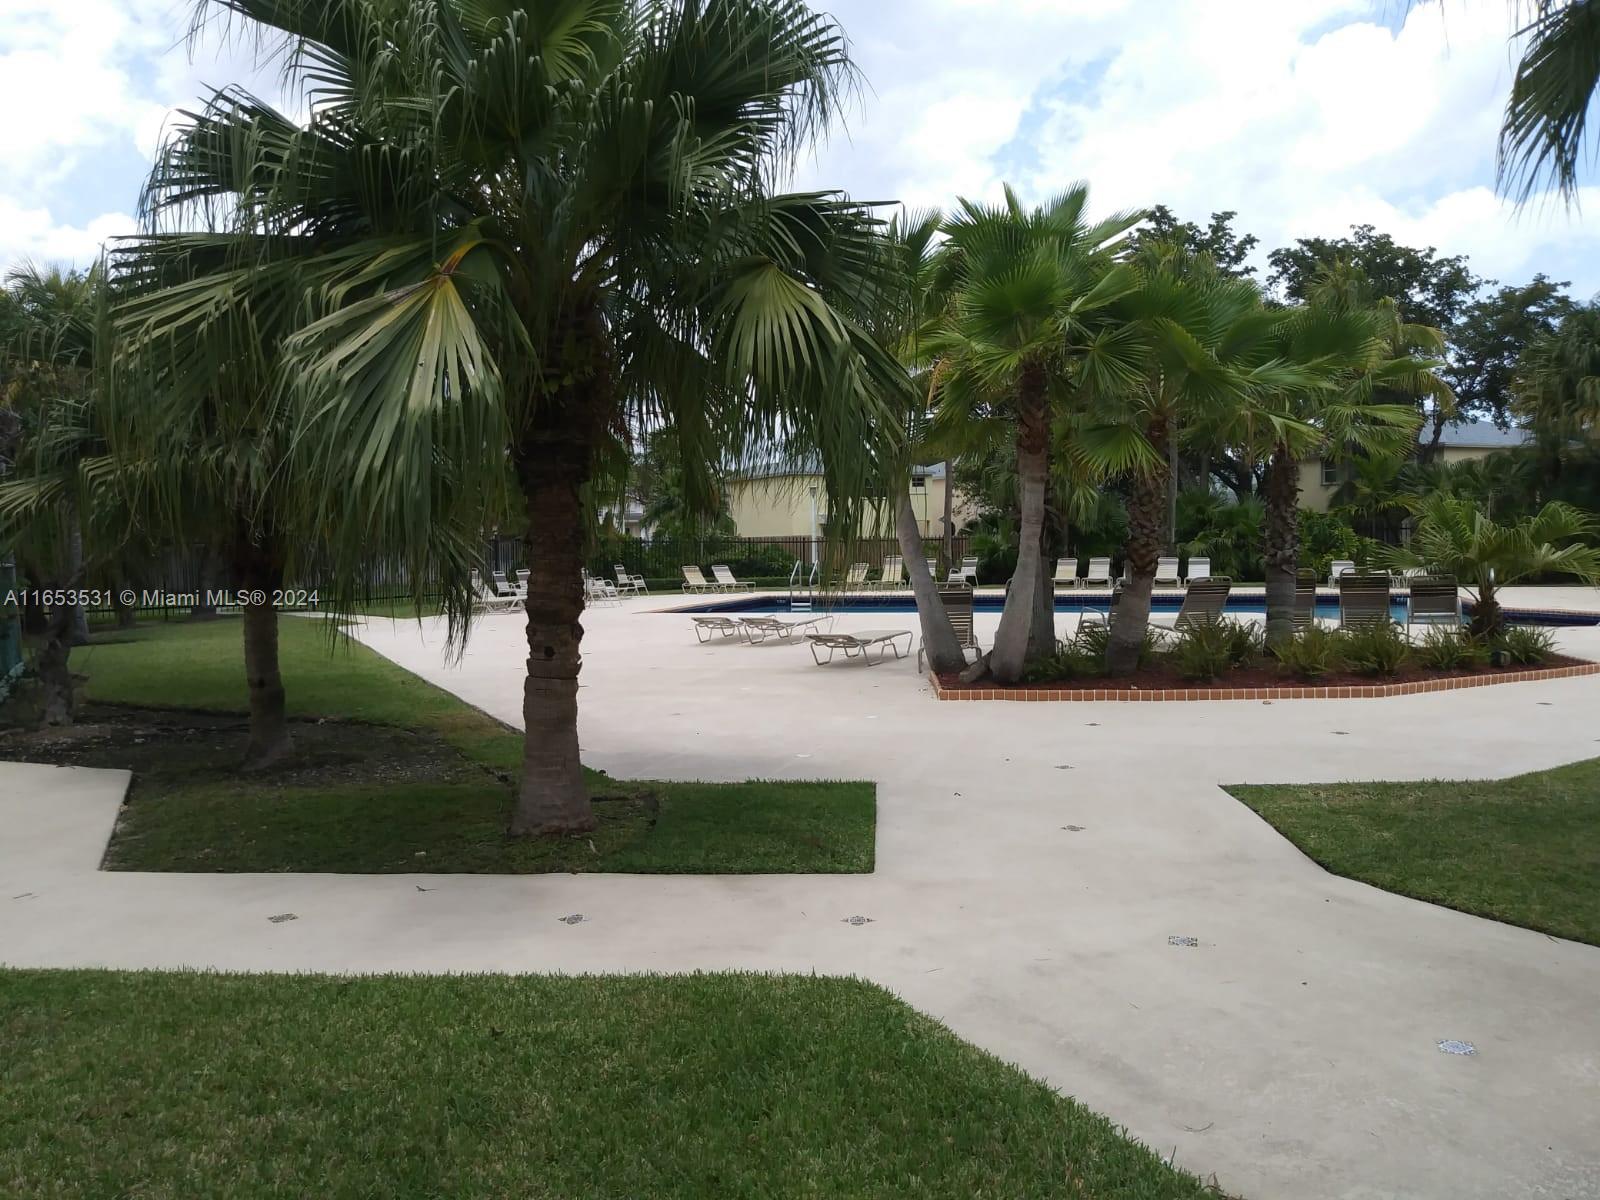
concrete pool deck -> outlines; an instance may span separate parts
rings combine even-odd
[[[0,962],[15,966],[204,967],[244,970],[409,971],[672,971],[734,968],[855,974],[880,982],[966,1037],[1101,1111],[1164,1154],[1245,1197],[1600,1196],[1600,950],[1422,904],[1326,874],[1218,787],[1218,783],[1505,776],[1600,754],[1600,677],[1379,700],[1159,705],[936,704],[911,661],[817,667],[795,643],[696,642],[686,616],[645,612],[665,605],[658,596],[588,613],[581,729],[586,761],[619,776],[713,779],[835,777],[875,779],[880,794],[876,873],[819,877],[148,875],[96,871],[126,781],[123,774],[0,764]],[[514,615],[484,618],[458,664],[443,662],[438,624],[370,622],[359,634],[371,647],[510,723],[520,721],[522,622]],[[1542,606],[1600,609],[1600,593],[1539,588]],[[1563,650],[1600,660],[1600,629],[1558,630]],[[840,630],[884,625],[881,613],[841,615]],[[1472,1057],[1439,1052],[1447,1038],[1474,1043]],[[987,645],[996,617],[979,613],[979,635]]]

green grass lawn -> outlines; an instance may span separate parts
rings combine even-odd
[[[16,971],[0,976],[0,1194],[37,1199],[101,1197],[543,1198],[870,1197],[1121,1200],[1212,1195],[1198,1179],[1170,1167],[1102,1118],[967,1044],[873,985],[851,980],[750,975],[567,977],[359,977]]]
[[[589,772],[600,827],[589,836],[515,841],[504,836],[521,759],[522,735],[313,619],[284,618],[280,632],[282,666],[299,754],[294,762],[261,776],[236,773],[245,735],[242,717],[197,719],[180,710],[239,714],[245,693],[238,621],[160,624],[102,636],[72,655],[73,670],[87,674],[85,729],[72,738],[0,743],[0,756],[134,770],[135,782],[105,862],[112,869],[205,871],[454,872],[612,871],[654,873],[868,872],[874,861],[875,787],[867,782],[756,782],[737,784],[617,781]]]
[[[1420,782],[1287,786],[1237,786],[1227,789],[1328,870],[1393,892],[1570,939],[1600,945],[1600,758],[1493,782]]]

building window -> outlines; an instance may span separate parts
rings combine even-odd
[[[912,490],[924,490],[926,482],[926,476],[914,473],[911,477],[910,483]]]
[[[1335,461],[1324,458],[1321,462],[1321,482],[1323,487],[1337,487],[1341,481],[1341,472],[1340,465]]]

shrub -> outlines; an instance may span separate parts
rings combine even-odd
[[[1260,658],[1265,648],[1265,627],[1250,622],[1234,620],[1224,620],[1220,627],[1224,632],[1227,639],[1230,660],[1235,667],[1243,666]]]
[[[1110,632],[1109,626],[1103,622],[1080,623],[1072,643],[1096,662],[1096,670],[1102,670],[1105,662]],[[1138,667],[1146,667],[1160,652],[1161,648],[1156,630],[1147,628],[1144,642],[1138,657]]]
[[[1194,681],[1212,680],[1234,667],[1231,639],[1228,632],[1221,623],[1201,623],[1187,626],[1179,630],[1166,654],[1182,679]]]
[[[1274,649],[1281,670],[1301,678],[1314,679],[1343,668],[1345,664],[1343,641],[1337,634],[1320,626],[1312,625]]]
[[[1495,648],[1504,651],[1514,664],[1523,665],[1543,665],[1551,659],[1555,652],[1555,636],[1548,630],[1532,626],[1506,625],[1502,630],[1495,643]]]
[[[1057,642],[1054,653],[1034,658],[1025,664],[1021,680],[1026,683],[1041,683],[1088,677],[1102,672],[1104,661],[1103,649],[1098,656],[1075,640]]]
[[[1365,554],[1364,541],[1344,518],[1337,514],[1301,509],[1298,517],[1300,550],[1299,565],[1313,570],[1319,579],[1325,579],[1334,560],[1364,561]]]
[[[1388,676],[1396,674],[1411,660],[1412,650],[1399,626],[1391,621],[1384,621],[1374,625],[1343,631],[1338,635],[1342,639],[1344,661],[1349,668],[1359,674]]]
[[[1435,627],[1429,629],[1416,651],[1417,659],[1426,667],[1437,670],[1462,670],[1487,664],[1490,648],[1463,628]]]

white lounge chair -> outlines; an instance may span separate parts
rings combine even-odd
[[[1233,582],[1226,577],[1193,580],[1185,592],[1179,611],[1171,618],[1162,615],[1150,617],[1150,624],[1177,630],[1219,623],[1223,618]]]
[[[884,556],[882,570],[877,586],[882,589],[899,588],[903,586],[905,581],[905,570],[903,557],[898,555]]]
[[[719,634],[725,638],[741,638],[746,636],[742,621],[733,618],[717,616],[692,616],[697,640],[703,644],[712,640]]]
[[[1335,560],[1330,565],[1329,587],[1335,588],[1339,587],[1339,579],[1345,572],[1354,572],[1356,568],[1354,562],[1346,560]]]
[[[953,568],[950,573],[947,582],[952,583],[966,583],[976,586],[977,582],[977,556],[965,556],[958,568]]]
[[[1092,557],[1082,581],[1083,586],[1100,585],[1109,587],[1112,583],[1111,559],[1107,557]]]
[[[683,588],[684,592],[697,593],[710,592],[716,590],[716,585],[705,579],[698,565],[681,565],[681,570],[684,581]]]
[[[621,603],[621,597],[616,585],[605,579],[592,577],[584,570],[583,575],[586,604],[593,606]]]
[[[713,564],[711,570],[718,586],[723,590],[730,591],[753,590],[754,584],[740,582],[733,576],[729,567],[723,564]]]
[[[510,573],[497,571],[492,574],[493,587],[496,593],[503,597],[509,597],[520,601],[526,599],[526,584],[519,581],[516,573],[513,569]]]
[[[1190,557],[1185,578],[1189,581],[1209,578],[1213,575],[1209,557]]]
[[[777,617],[767,616],[746,617],[740,621],[747,639],[754,644],[758,644],[770,638],[789,641],[795,634],[823,624],[831,624],[834,617],[827,615],[800,620],[787,621]]]
[[[925,560],[928,572],[930,577],[937,582],[938,578],[938,560],[935,558],[926,558]]]
[[[471,580],[474,596],[474,609],[487,613],[515,611],[524,602],[512,594],[502,595],[488,584],[475,569],[471,574]]]
[[[1053,582],[1055,588],[1070,587],[1075,588],[1080,584],[1077,576],[1078,562],[1077,557],[1065,557],[1057,560]]]
[[[911,651],[912,633],[907,630],[867,630],[854,633],[810,633],[806,634],[815,661],[819,666],[831,662],[836,652],[842,652],[847,659],[859,656],[871,664],[870,649],[876,645],[879,649],[878,663],[882,661],[889,649],[893,649],[896,659],[904,656],[897,642],[902,637],[906,639],[905,654]],[[819,649],[827,649],[827,658],[819,656]]]
[[[1165,584],[1176,587],[1181,581],[1179,569],[1179,559],[1175,556],[1163,556],[1158,558],[1153,581],[1157,585]]]
[[[625,592],[635,595],[648,594],[648,589],[642,576],[634,575],[628,572],[623,564],[613,564],[616,586],[619,592]]]
[[[870,571],[870,564],[863,562],[851,564],[848,569],[842,586],[848,589],[868,587],[867,578]]]

